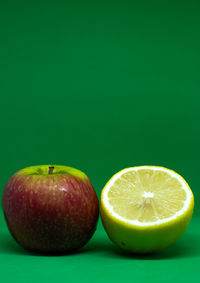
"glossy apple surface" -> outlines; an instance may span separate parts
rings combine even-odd
[[[84,246],[92,236],[96,228],[99,212],[99,205],[97,196],[89,179],[84,173],[76,169],[70,167],[53,165],[43,165],[39,166],[34,166],[23,169],[14,174],[7,183],[3,193],[3,209],[6,221],[11,234],[18,243],[25,248],[37,252],[51,253],[64,252],[72,252]]]

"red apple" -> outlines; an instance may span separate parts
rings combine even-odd
[[[7,183],[3,193],[3,209],[6,221],[11,234],[18,243],[25,248],[37,252],[51,253],[56,252],[72,252],[84,246],[92,236],[96,228],[99,212],[99,205],[97,196],[89,179],[84,173],[76,169],[70,167],[53,165],[43,165],[39,166],[34,166],[23,169],[14,174]]]

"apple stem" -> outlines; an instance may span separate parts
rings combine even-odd
[[[49,169],[48,175],[49,174],[53,174],[54,166],[50,166]]]

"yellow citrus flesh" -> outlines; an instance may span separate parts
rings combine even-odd
[[[173,171],[162,167],[150,166],[141,166],[139,167],[127,168],[114,175],[104,188],[101,195],[101,215],[104,226],[111,240],[126,250],[144,253],[163,249],[171,244],[179,238],[184,232],[188,225],[193,212],[194,200],[192,192],[184,179],[179,175]]]

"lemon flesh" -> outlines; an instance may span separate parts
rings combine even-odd
[[[185,180],[179,175],[173,171],[162,167],[150,166],[141,166],[139,167],[127,168],[114,175],[104,188],[101,195],[101,215],[103,224],[111,240],[126,250],[144,253],[163,249],[171,244],[175,241],[183,234],[187,227],[191,218],[193,212],[194,202],[193,194]]]

